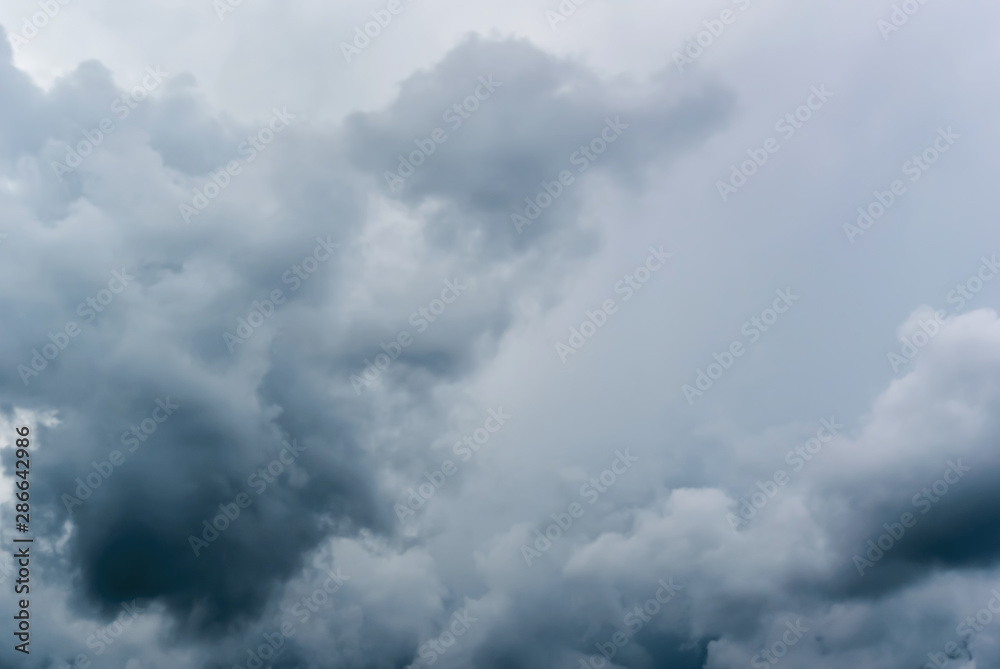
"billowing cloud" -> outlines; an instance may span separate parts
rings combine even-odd
[[[995,227],[989,198],[996,130],[988,102],[997,82],[986,71],[998,12],[922,5],[917,12],[852,2],[834,9],[736,1],[723,6],[488,3],[473,10],[442,0],[427,6],[332,8],[294,2],[281,15],[246,4],[222,15],[202,6],[151,5],[142,20],[107,2],[65,6],[31,37],[13,8],[0,15],[0,274],[6,317],[0,321],[0,493],[5,543],[14,538],[14,426],[31,425],[32,654],[0,650],[3,666],[214,667],[679,667],[986,667],[1000,662],[996,489],[1000,354]],[[369,42],[349,63],[340,44],[378,17]],[[883,209],[856,239],[844,232],[873,201]],[[718,184],[742,169],[746,181],[722,199]],[[928,153],[940,131],[955,139],[946,152]],[[807,103],[818,88],[830,92],[820,109]],[[15,574],[0,554],[4,589]],[[794,309],[771,306],[792,294]],[[6,619],[17,602],[0,599]]]

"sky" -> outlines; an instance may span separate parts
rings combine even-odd
[[[1000,229],[995,195],[1000,8],[979,2],[727,0],[666,2],[382,0],[349,3],[204,1],[12,0],[0,6],[0,449],[0,610],[4,623],[0,668],[256,669],[813,668],[984,669],[1000,665],[1000,411]],[[30,530],[17,530],[19,448],[28,429]],[[16,595],[18,538],[30,537],[30,589]],[[19,652],[15,614],[30,611],[30,645]]]

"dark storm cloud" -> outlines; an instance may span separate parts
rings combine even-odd
[[[574,495],[589,442],[545,431],[561,413],[583,423],[594,407],[557,396],[504,445],[510,452],[475,464],[402,531],[392,508],[403,489],[440,464],[462,393],[494,358],[525,300],[549,308],[561,299],[560,285],[602,241],[587,223],[592,199],[615,214],[614,193],[631,203],[650,197],[649,175],[717,131],[734,110],[732,93],[664,70],[644,82],[602,79],[581,62],[549,55],[524,40],[469,37],[431,68],[409,76],[386,108],[351,115],[337,128],[316,127],[299,108],[286,129],[188,223],[177,212],[230,160],[243,160],[238,145],[268,122],[239,123],[210,109],[191,76],[172,74],[78,170],[60,180],[52,169],[122,94],[103,65],[87,61],[44,92],[11,64],[9,49],[0,46],[0,178],[0,206],[13,236],[2,248],[0,294],[10,318],[0,319],[0,406],[6,415],[17,409],[55,410],[60,423],[38,427],[33,474],[34,530],[66,545],[38,558],[52,615],[50,638],[62,634],[64,598],[80,617],[108,620],[132,598],[148,606],[145,656],[176,649],[187,665],[227,669],[240,663],[316,588],[315,556],[356,567],[348,586],[297,628],[274,667],[407,667],[446,631],[452,612],[467,610],[477,621],[435,668],[580,667],[626,627],[630,610],[654,596],[658,580],[674,574],[685,590],[614,652],[616,665],[640,669],[745,667],[799,618],[811,628],[784,663],[811,668],[921,666],[925,655],[953,639],[956,622],[987,604],[973,589],[994,573],[999,553],[996,479],[998,323],[994,314],[969,315],[922,353],[910,374],[887,387],[857,430],[852,425],[738,534],[724,520],[756,476],[740,468],[772,443],[769,434],[744,444],[736,431],[668,428],[654,436],[636,479],[596,505],[540,564],[526,568],[517,551],[530,522],[554,510],[542,490],[524,485],[536,469],[561,477],[549,487]],[[941,475],[949,456],[976,467],[862,577],[851,558],[913,506],[912,496]],[[510,217],[573,165],[571,156],[618,119],[629,127],[532,223],[518,233]],[[253,503],[196,557],[188,541],[241,492]],[[372,386],[358,393],[352,381],[405,328],[415,340]],[[416,333],[409,316],[438,297],[446,279],[470,286],[426,332]],[[384,177],[440,126],[449,137],[394,191]],[[25,386],[18,370],[72,321],[82,330]],[[223,338],[277,288],[287,298],[233,351]],[[133,453],[122,438],[166,399],[178,406]],[[135,278],[85,324],[77,308],[107,286],[115,271]],[[286,440],[304,448],[258,496],[248,479],[277,459]],[[338,245],[296,289],[284,278],[323,244]],[[446,119],[447,111],[489,85],[500,83],[457,128]],[[77,491],[118,449],[126,460],[88,496]],[[606,440],[639,441],[644,428],[630,425]],[[113,669],[135,669],[125,652],[100,660]],[[720,252],[719,281],[745,280],[727,272]],[[674,311],[673,297],[645,312]],[[622,402],[634,403],[642,391],[629,387]],[[64,494],[86,497],[67,511]]]
[[[940,571],[990,569],[1000,564],[1000,516],[995,481],[1000,471],[994,458],[992,462],[981,460],[959,480],[948,488],[938,487],[938,492],[946,490],[944,495],[936,495],[932,485],[942,477],[929,476],[925,482],[901,481],[895,484],[895,491],[899,496],[895,504],[880,504],[869,507],[840,538],[844,563],[837,578],[829,583],[830,594],[866,597],[887,595]],[[956,458],[959,467],[972,466],[969,458]],[[853,497],[859,504],[864,505],[862,493]]]
[[[176,212],[204,176],[223,168],[249,129],[210,115],[182,77],[171,80],[63,183],[50,168],[84,129],[96,127],[120,92],[102,66],[87,62],[44,94],[11,65],[9,49],[0,57],[0,94],[4,99],[3,164],[28,155],[34,168],[20,225],[21,257],[38,254],[51,260],[44,268],[18,261],[7,270],[23,280],[3,296],[25,316],[2,324],[3,400],[26,408],[58,410],[59,424],[40,429],[35,474],[39,500],[61,500],[123,446],[121,434],[147,417],[162,397],[180,407],[87,498],[70,512],[57,502],[41,511],[39,530],[55,537],[68,518],[74,523],[63,573],[71,575],[81,610],[94,603],[107,617],[129,599],[163,605],[187,635],[215,636],[260,615],[282,585],[302,568],[303,557],[331,532],[351,537],[362,529],[392,534],[391,500],[380,499],[375,484],[376,462],[362,449],[379,395],[356,396],[347,379],[405,324],[409,313],[437,295],[442,280],[460,276],[474,282],[478,292],[415,344],[389,375],[387,385],[412,394],[411,405],[427,404],[435,383],[468,375],[487,358],[512,321],[513,301],[596,246],[576,223],[579,201],[575,193],[525,240],[558,234],[571,260],[535,260],[512,278],[498,282],[490,277],[502,263],[521,263],[531,248],[516,241],[508,213],[544,180],[556,179],[578,145],[599,135],[607,117],[622,115],[628,133],[597,167],[601,171],[640,174],[646,165],[702,138],[726,116],[730,99],[719,91],[677,100],[656,89],[637,103],[616,102],[617,91],[577,65],[554,58],[524,42],[469,39],[433,69],[404,82],[400,98],[380,115],[354,117],[337,136],[295,123],[188,226]],[[445,208],[428,223],[426,256],[438,271],[413,283],[371,287],[376,303],[371,312],[346,317],[350,294],[361,285],[356,245],[371,179],[451,103],[468,95],[469,86],[491,71],[504,83],[496,98],[403,193],[406,205],[437,197]],[[307,450],[223,532],[196,558],[188,539],[247,487],[248,476],[274,460],[286,438]],[[76,306],[106,287],[115,270],[135,277],[26,387],[16,371],[70,321],[82,321]],[[274,289],[284,289],[288,301],[233,354],[221,337]],[[294,295],[281,277],[315,247],[318,236],[343,245]]]

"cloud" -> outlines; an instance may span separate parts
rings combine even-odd
[[[998,625],[986,619],[999,572],[995,494],[1000,323],[990,283],[937,320],[998,239],[987,196],[996,134],[984,71],[996,12],[927,6],[886,44],[876,22],[892,9],[854,2],[832,9],[781,2],[766,13],[749,6],[692,67],[678,73],[670,54],[720,14],[688,5],[589,6],[554,33],[542,7],[510,3],[465,7],[444,0],[400,14],[357,61],[345,65],[338,42],[371,12],[298,3],[275,15],[247,6],[220,23],[210,6],[150,6],[134,17],[104,2],[69,8],[18,54],[0,45],[0,298],[9,317],[0,319],[0,504],[11,513],[12,425],[32,424],[33,636],[38,667],[88,659],[115,669],[246,666],[255,653],[277,667],[598,667],[723,669],[781,664],[813,668],[923,666],[943,652],[958,666],[997,664]],[[951,124],[965,138],[852,248],[842,228],[936,131]],[[564,365],[554,351],[653,246],[671,253],[671,263]],[[715,184],[820,84],[835,95],[728,203],[719,200]],[[788,285],[802,298],[692,408],[680,390]],[[474,436],[492,408],[511,417],[467,462],[454,445]],[[423,483],[435,488],[418,513],[401,523],[394,508]],[[601,479],[623,449],[640,458],[610,486]],[[901,366],[887,361],[920,331],[928,338]],[[132,603],[145,609],[118,635],[113,622]],[[461,465],[438,486],[433,475],[450,458]],[[527,565],[522,547],[540,542],[551,542]],[[657,599],[669,581],[678,596]]]
[[[561,263],[537,258],[538,248],[516,240],[508,211],[552,170],[566,166],[574,144],[601,130],[607,116],[627,114],[635,134],[600,170],[640,172],[648,161],[667,159],[724,120],[729,102],[721,92],[673,100],[652,87],[638,107],[584,68],[548,55],[527,42],[470,38],[434,68],[403,82],[399,99],[377,116],[357,115],[333,132],[302,122],[292,125],[188,225],[178,215],[178,204],[228,162],[248,128],[210,112],[181,74],[172,78],[62,183],[49,165],[83,128],[95,128],[121,93],[101,65],[87,62],[43,93],[7,63],[9,98],[33,142],[4,152],[19,168],[28,196],[20,199],[20,257],[6,271],[26,278],[33,291],[8,295],[31,312],[29,321],[5,324],[3,358],[21,376],[7,376],[3,397],[33,411],[56,410],[60,422],[38,428],[34,483],[46,504],[38,529],[53,535],[69,520],[72,530],[58,560],[72,577],[79,612],[92,602],[108,617],[133,598],[164,609],[186,635],[211,636],[261,617],[281,586],[301,571],[306,555],[329,536],[394,535],[390,501],[377,489],[382,463],[367,448],[386,401],[401,413],[391,421],[404,427],[411,412],[444,410],[428,397],[436,387],[466,378],[486,361],[514,320],[513,302],[594,246],[570,209],[539,232],[579,246]],[[505,82],[502,96],[415,180],[416,189],[397,202],[378,185],[381,164],[429,118],[411,114],[414,101],[436,112],[464,96],[480,75],[492,73]],[[378,394],[357,396],[349,381],[395,332],[452,277],[467,278],[478,292],[463,301],[398,361]],[[414,245],[400,251],[405,263],[365,246],[390,217],[403,219]],[[231,354],[222,333],[234,331],[276,289],[283,298],[259,329]],[[179,407],[140,445],[131,434],[163,398]],[[313,274],[289,273],[325,237],[340,246]],[[266,470],[287,439],[306,449],[300,459],[267,480]],[[209,526],[242,492],[252,501],[215,540]],[[87,476],[99,472],[117,453],[128,461],[88,495]],[[26,258],[44,251],[53,265],[33,268]],[[81,331],[72,337],[48,337],[71,322]],[[47,345],[60,346],[58,357],[31,359]],[[526,107],[541,115],[528,126],[517,120]],[[427,197],[439,204],[435,214],[421,209]]]

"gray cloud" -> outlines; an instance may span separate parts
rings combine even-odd
[[[30,320],[5,325],[3,355],[8,369],[32,369],[31,357],[71,320],[82,330],[36,374],[7,377],[5,396],[25,409],[58,409],[59,422],[39,429],[34,473],[39,499],[53,500],[41,514],[40,531],[55,536],[67,520],[73,525],[65,552],[56,560],[70,575],[81,613],[91,603],[108,617],[133,598],[163,608],[185,634],[212,637],[263,616],[277,589],[302,569],[304,556],[327,536],[393,535],[389,501],[377,492],[377,461],[363,447],[381,410],[381,394],[356,396],[348,381],[437,289],[434,285],[457,275],[475,283],[475,298],[467,298],[399,360],[382,390],[400,393],[402,412],[439,411],[425,395],[437,385],[466,378],[487,359],[514,320],[513,301],[594,246],[570,210],[545,224],[560,240],[580,247],[561,263],[531,259],[528,243],[515,246],[507,212],[531,186],[561,164],[554,159],[600,128],[606,115],[629,114],[632,135],[602,169],[641,169],[644,161],[668,157],[722,120],[729,104],[723,94],[671,101],[658,91],[631,111],[615,101],[616,94],[583,68],[551,57],[524,41],[495,42],[472,37],[429,72],[416,74],[378,121],[356,115],[335,135],[302,122],[277,141],[187,226],[176,213],[187,192],[236,157],[232,149],[251,128],[212,118],[184,77],[175,77],[112,138],[61,184],[47,165],[84,128],[96,128],[119,92],[102,66],[87,62],[45,94],[19,76],[12,112],[39,137],[5,153],[12,160],[23,150],[35,170],[35,221],[24,215],[21,243],[35,252],[69,260],[55,272],[18,263],[37,290],[7,298],[29,300]],[[421,261],[438,269],[365,280],[369,273],[384,271],[380,257],[357,257],[362,229],[372,221],[360,204],[371,186],[364,175],[408,133],[403,118],[419,127],[423,119],[403,111],[417,99],[430,109],[442,108],[489,69],[508,87],[480,122],[452,145],[458,152],[426,168],[408,205],[433,195],[452,213],[429,216],[423,223]],[[307,451],[246,510],[196,557],[188,539],[248,487],[248,478],[276,456],[283,440],[297,440]],[[127,442],[125,432],[145,418],[161,396],[180,406],[127,462],[69,513],[62,501]],[[265,325],[231,354],[222,338],[277,288],[285,298]],[[318,239],[334,239],[345,248],[296,285],[286,272],[309,254]],[[98,294],[115,270],[132,280],[96,313],[77,305]],[[522,269],[511,279],[495,279],[504,266]],[[526,107],[538,115],[529,125],[517,121]],[[239,197],[250,192],[250,200],[271,202],[266,211]],[[136,189],[123,199],[120,178]],[[658,150],[639,149],[642,141],[660,142]],[[354,297],[361,286],[369,293],[364,303]],[[461,225],[448,234],[443,217]],[[49,239],[43,225],[62,232]],[[581,90],[565,97],[562,87]]]
[[[607,667],[772,667],[764,652],[789,647],[779,667],[923,667],[935,653],[992,667],[1000,626],[981,621],[998,581],[995,505],[998,316],[990,282],[898,373],[885,359],[934,307],[952,309],[947,296],[998,243],[988,198],[995,137],[986,71],[996,11],[927,6],[886,44],[875,22],[892,9],[859,2],[828,9],[783,2],[766,12],[748,9],[688,71],[678,73],[669,54],[719,14],[692,3],[619,7],[592,3],[551,32],[541,7],[516,4],[408,7],[354,64],[344,65],[337,42],[372,10],[294,4],[273,15],[247,5],[221,23],[207,6],[145,7],[141,19],[105,2],[67,9],[17,56],[0,45],[0,270],[1,446],[13,424],[32,423],[38,448],[32,457],[34,651],[29,662],[0,649],[0,664],[45,668],[86,654],[107,668],[240,666],[286,623],[293,625],[275,667],[412,667],[574,667],[615,651]],[[961,131],[963,140],[851,249],[841,227],[939,126]],[[820,81],[836,94],[729,202],[720,202],[714,184]],[[565,365],[552,348],[604,301],[652,244],[674,253],[669,263]],[[788,284],[803,298],[690,407],[679,390]],[[153,66],[170,73],[72,172],[55,171]],[[639,454],[639,464],[590,506],[580,488],[607,468],[619,448]],[[780,467],[792,476],[738,532],[726,517]],[[530,567],[520,553],[574,501],[586,509]],[[466,463],[453,448],[499,406],[513,417]],[[800,472],[784,459],[831,415],[844,426]],[[189,540],[245,493],[251,503],[196,555]],[[134,600],[145,609],[99,656],[91,640]],[[857,559],[909,511],[917,520],[859,575]],[[922,514],[926,492],[955,460],[971,468]],[[393,507],[423,483],[434,489],[417,515],[401,524]],[[385,179],[404,155],[434,147],[396,189]],[[684,586],[678,598],[639,616],[665,578]],[[0,503],[8,513],[13,450],[1,449]],[[359,388],[358,383],[403,335],[412,341]],[[320,604],[313,597],[340,570],[350,579]],[[460,465],[438,485],[432,474],[449,458]],[[446,282],[467,286],[454,301],[440,299]],[[151,416],[165,398],[178,407],[163,421]],[[278,468],[285,441],[304,450]],[[473,621],[448,645],[456,615]],[[540,215],[516,223],[533,199]],[[68,511],[63,494],[86,497]],[[97,47],[81,36],[107,33]],[[806,630],[788,644],[788,626]]]

